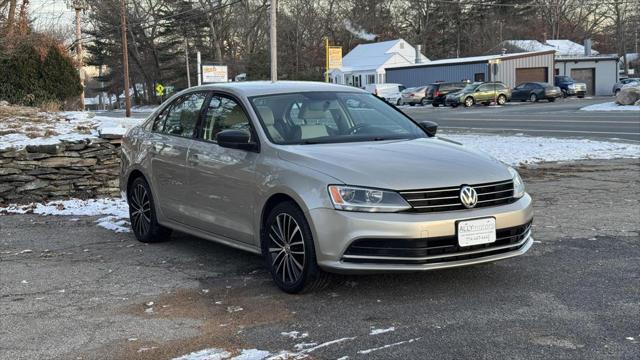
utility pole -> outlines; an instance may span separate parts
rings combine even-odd
[[[277,0],[271,0],[270,3],[270,47],[271,69],[271,81],[276,82],[278,77],[277,70],[277,28],[276,24],[277,10]]]
[[[82,87],[82,91],[80,95],[80,107],[81,111],[85,111],[85,78],[83,68],[84,65],[83,60],[82,35],[81,32],[81,12],[85,10],[87,6],[86,0],[68,0],[67,5],[75,10],[76,39],[76,55],[77,65]]]
[[[185,50],[186,69],[187,79],[187,83],[189,89],[191,87],[190,68],[189,57],[188,44],[188,40],[186,36],[185,37],[185,42],[184,40]]]
[[[131,100],[129,90],[130,85],[129,82],[129,72],[128,55],[127,36],[126,13],[126,5],[125,0],[121,0],[121,27],[122,39],[123,61],[124,77],[125,111],[125,117],[131,117]]]

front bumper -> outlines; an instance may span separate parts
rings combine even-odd
[[[524,226],[532,221],[533,215],[530,195],[526,196],[511,204],[492,207],[436,213],[371,213],[349,212],[323,208],[313,209],[308,213],[315,241],[317,261],[320,267],[330,272],[345,273],[394,272],[428,270],[455,267],[495,261],[524,254],[531,246],[533,242],[530,228],[512,243],[463,248],[437,254],[423,253],[419,256],[351,255],[347,254],[349,247],[358,240],[381,239],[401,242],[414,241],[425,241],[456,237],[456,221],[487,217],[495,217],[497,230]]]
[[[458,98],[446,98],[444,102],[446,106],[459,106],[461,103],[460,99]]]

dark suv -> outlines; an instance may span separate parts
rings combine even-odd
[[[427,88],[426,94],[426,98],[434,107],[438,107],[440,105],[445,105],[445,102],[447,94],[457,92],[463,89],[467,84],[462,82],[450,83],[446,83],[438,83],[430,84]]]

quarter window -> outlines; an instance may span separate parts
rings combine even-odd
[[[192,137],[204,102],[206,98],[206,93],[192,93],[179,98],[159,115],[154,124],[153,130],[163,133],[185,137]]]
[[[239,130],[243,130],[250,132],[249,120],[242,108],[237,102],[230,98],[218,95],[214,95],[211,99],[207,109],[203,124],[202,135],[203,140],[215,142],[215,136],[221,131],[230,129]]]

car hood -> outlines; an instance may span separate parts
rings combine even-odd
[[[374,142],[304,145],[290,145],[278,151],[281,159],[322,172],[346,184],[397,190],[435,188],[503,181],[511,178],[509,171],[504,164],[483,153],[469,149],[457,143],[437,138],[418,138],[420,139]]]

